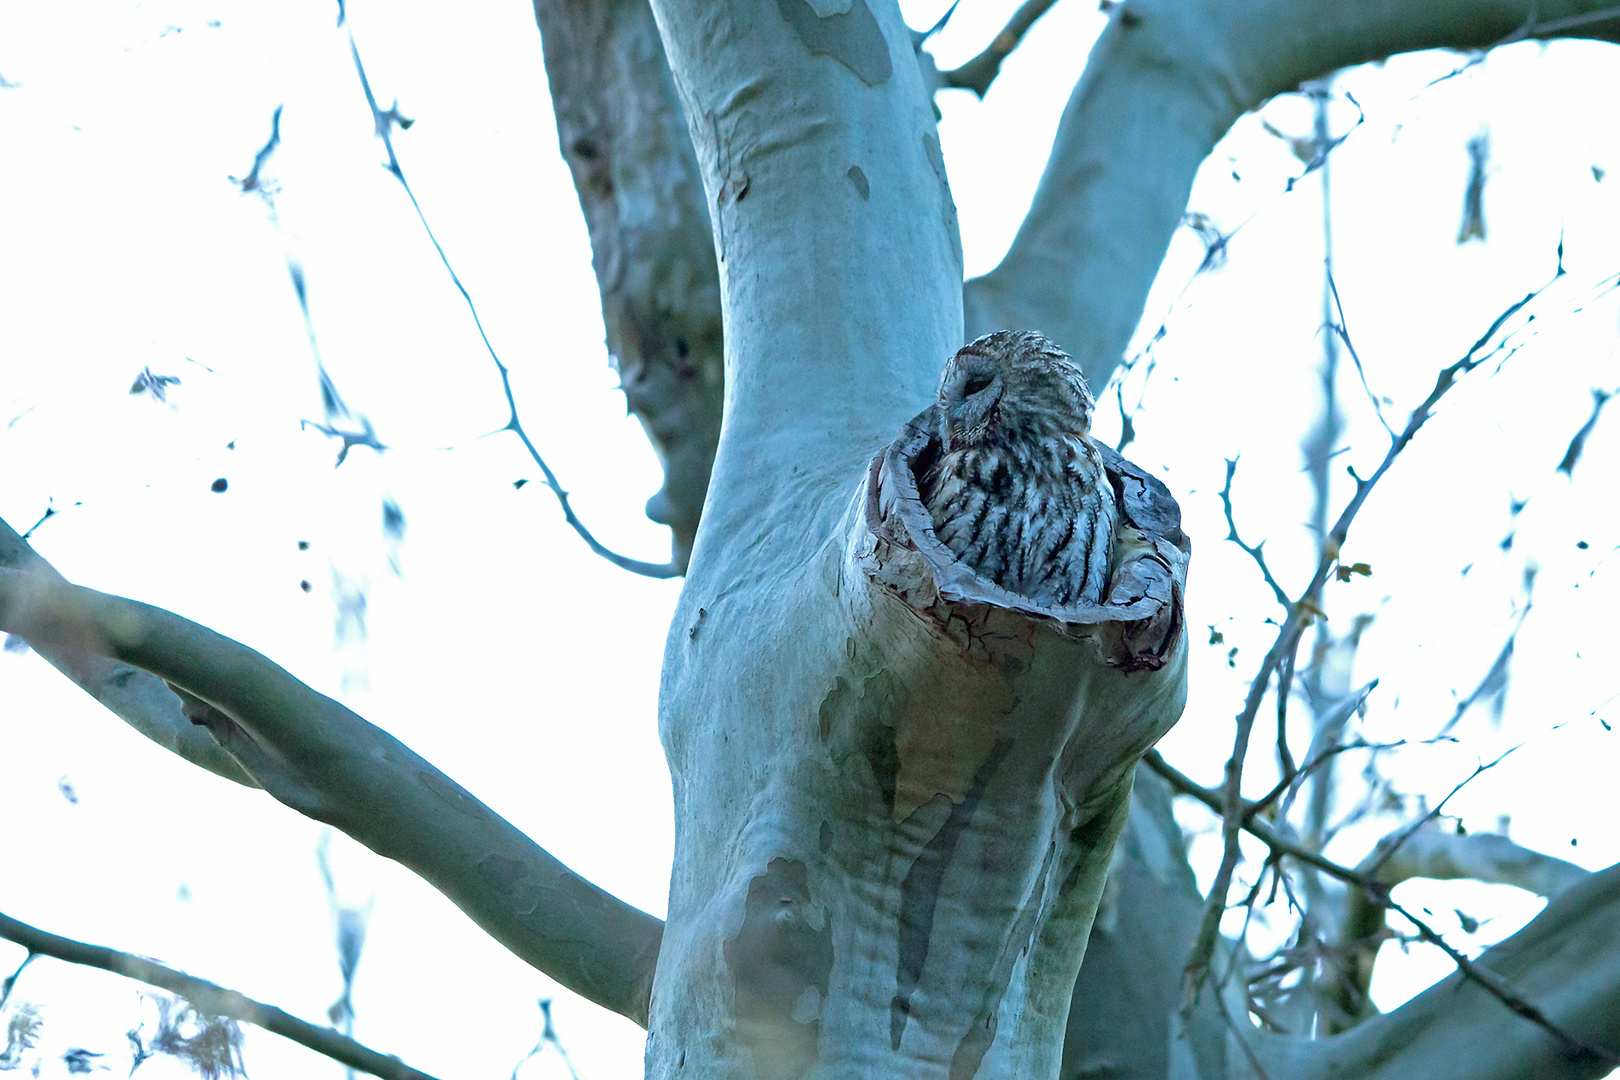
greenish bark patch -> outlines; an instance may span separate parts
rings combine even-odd
[[[800,1080],[817,1060],[821,1007],[826,997],[833,960],[832,935],[823,915],[812,907],[805,863],[778,857],[750,881],[742,926],[735,937],[724,942],[723,951],[735,985],[734,1010],[739,1040],[752,1051],[758,1080]]]
[[[778,0],[778,7],[785,19],[814,55],[828,55],[841,62],[871,87],[888,82],[892,74],[892,65],[887,43],[875,18],[864,0],[854,0],[847,11],[822,17],[806,0]]]

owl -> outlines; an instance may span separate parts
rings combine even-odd
[[[1101,455],[1088,434],[1094,402],[1077,363],[1053,343],[1034,331],[996,331],[965,346],[947,362],[940,382],[937,405],[937,457],[922,469],[918,490],[940,541],[980,576],[1022,597],[1053,607],[1100,604],[1106,583],[1118,509]]]

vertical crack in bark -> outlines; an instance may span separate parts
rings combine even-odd
[[[1003,738],[996,741],[987,758],[974,775],[971,786],[961,802],[951,806],[946,820],[917,856],[901,885],[897,970],[897,990],[891,1004],[891,1047],[898,1051],[913,997],[928,952],[935,911],[943,878],[963,832],[967,829],[993,775],[1012,748],[1014,740]],[[950,799],[941,793],[915,813],[923,813],[940,799]]]

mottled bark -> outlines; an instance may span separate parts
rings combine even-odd
[[[928,95],[894,6],[776,0],[720,7],[676,0],[657,9],[716,217],[727,332],[728,407],[707,506],[665,658],[660,721],[675,790],[676,864],[648,1037],[650,1077],[1026,1077],[1055,1073],[1070,992],[1114,838],[1125,816],[1133,760],[1180,711],[1185,643],[1178,624],[1140,649],[1116,626],[1041,615],[967,581],[924,526],[906,461],[917,429],[906,423],[931,398],[942,362],[960,342],[961,256]],[[1119,616],[1153,624],[1161,594],[1144,583]]]
[[[589,231],[608,344],[630,412],[640,420],[664,468],[664,485],[647,503],[647,516],[672,528],[673,561],[685,568],[702,510],[718,436],[723,395],[720,301],[714,251],[696,162],[653,17],[646,0],[534,0],[562,155],[570,167]]]

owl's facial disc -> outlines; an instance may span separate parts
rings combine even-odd
[[[987,358],[969,357],[954,374],[943,395],[945,430],[941,432],[942,440],[950,450],[979,442],[987,432],[1003,394],[1004,382],[996,364]]]

